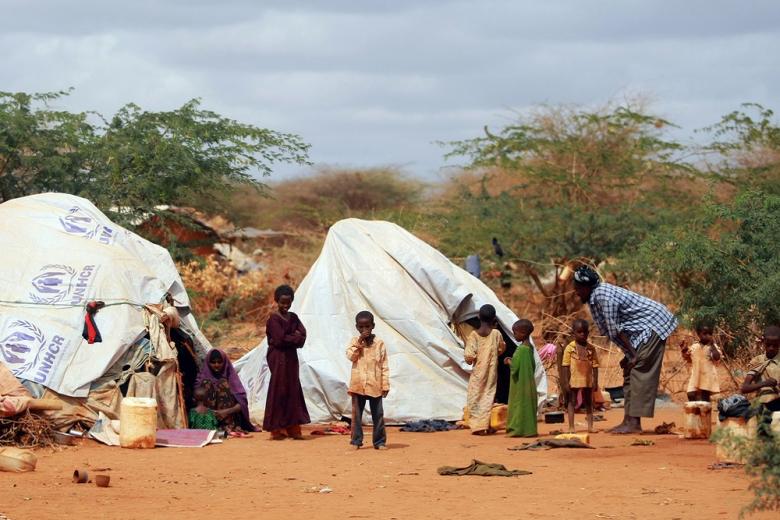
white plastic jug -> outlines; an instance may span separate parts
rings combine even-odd
[[[122,400],[120,414],[120,433],[119,437],[121,448],[154,448],[156,441],[157,413],[157,404],[156,399],[140,397],[127,397]]]

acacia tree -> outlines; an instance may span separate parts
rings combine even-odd
[[[0,202],[21,196],[44,191],[62,190],[72,193],[80,193],[79,180],[82,175],[85,149],[92,141],[95,129],[88,121],[85,113],[76,114],[49,108],[49,103],[68,93],[62,92],[33,94],[0,92]]]
[[[780,130],[772,111],[756,104],[744,104],[742,108],[723,117],[719,123],[706,129],[713,137],[713,142],[703,148],[717,184],[698,206],[698,211],[681,225],[666,226],[653,233],[640,248],[635,267],[649,277],[656,278],[680,299],[682,317],[690,323],[700,320],[708,320],[718,324],[732,350],[748,343],[752,333],[765,324],[780,323],[780,303],[777,298],[780,287],[780,249],[777,238],[780,234]]]
[[[268,175],[276,162],[306,163],[308,146],[296,135],[283,133],[238,122],[201,108],[199,100],[192,100],[175,110],[158,112],[146,111],[133,104],[126,105],[108,119],[96,113],[73,113],[52,110],[49,104],[67,94],[66,92],[40,94],[0,93],[0,195],[3,200],[44,191],[62,191],[87,197],[117,219],[128,220],[137,212],[152,212],[160,204],[187,204],[199,197],[231,190],[237,185],[249,185],[258,189],[266,187],[256,175]]]
[[[713,141],[703,148],[704,156],[710,163],[711,171],[720,182],[729,184],[740,190],[750,189],[780,195],[780,127],[774,119],[774,112],[757,103],[744,103],[740,110],[736,110],[722,117],[720,122],[702,130],[712,135]]]
[[[463,186],[447,214],[448,235],[443,244],[450,254],[461,255],[488,251],[490,235],[500,238],[509,256],[518,263],[546,298],[546,312],[556,317],[571,312],[579,303],[569,296],[570,287],[555,276],[552,283],[543,283],[544,275],[573,262],[597,263],[620,256],[636,247],[648,233],[660,225],[685,213],[688,197],[683,186],[699,173],[685,161],[686,148],[665,135],[672,123],[627,105],[591,111],[585,109],[544,107],[495,133],[485,130],[484,137],[452,143],[448,157],[465,155],[469,160],[469,168],[484,172],[478,187]]]

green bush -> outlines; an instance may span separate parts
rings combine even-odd
[[[761,436],[750,438],[737,436],[726,430],[720,430],[713,433],[712,440],[737,459],[744,462],[745,471],[751,480],[749,488],[754,494],[753,500],[743,508],[740,514],[740,518],[750,513],[759,511],[780,510],[780,439],[777,435]]]

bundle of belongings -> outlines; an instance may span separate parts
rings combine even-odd
[[[751,406],[750,401],[744,396],[740,394],[735,394],[720,400],[718,403],[719,420],[722,421],[730,417],[735,418],[739,418],[750,419],[755,413]]]
[[[188,295],[169,252],[114,223],[88,200],[70,195],[50,193],[9,200],[0,205],[0,247],[12,254],[6,254],[3,267],[5,275],[0,282],[0,299],[3,303],[0,327],[0,416],[18,414],[46,403],[42,413],[56,430],[82,432],[91,429],[99,417],[116,422],[123,397],[147,397],[156,399],[159,429],[186,428],[190,393],[208,345],[191,314]]]
[[[11,417],[20,414],[28,409],[29,405],[33,398],[29,392],[16,378],[6,366],[0,364],[0,418],[5,417]]]

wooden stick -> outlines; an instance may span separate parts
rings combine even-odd
[[[54,399],[31,399],[28,406],[29,410],[63,410],[63,404],[60,400]]]

